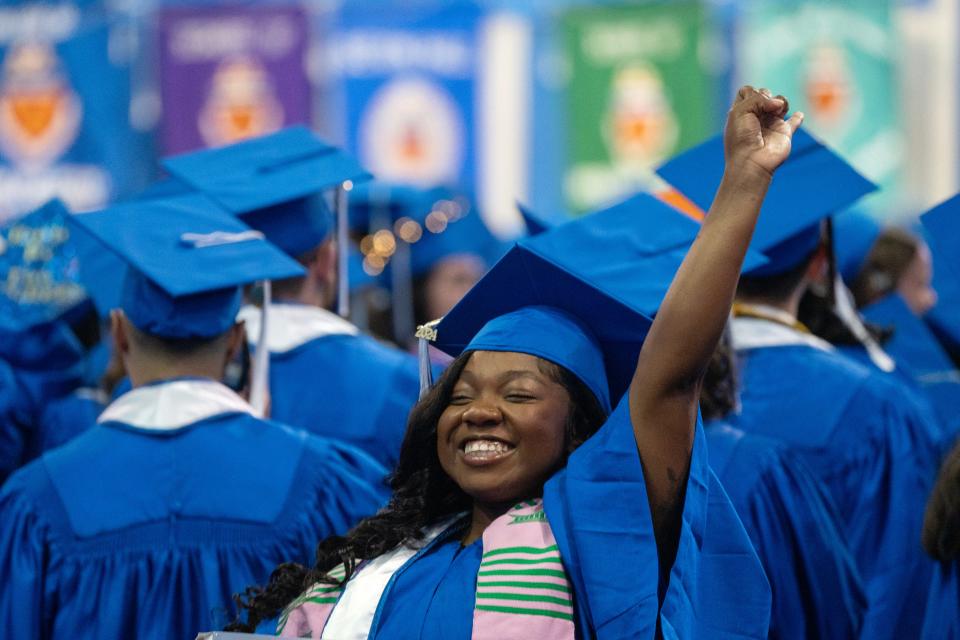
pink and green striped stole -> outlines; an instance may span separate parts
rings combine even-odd
[[[519,504],[489,525],[482,536],[483,554],[478,575],[472,632],[472,640],[529,640],[536,638],[571,640],[575,637],[573,590],[563,567],[558,546],[546,518],[541,499]],[[278,626],[278,636],[321,639],[323,630],[345,587],[318,583],[309,589],[292,603],[281,616]],[[332,577],[343,577],[342,566],[331,571]]]

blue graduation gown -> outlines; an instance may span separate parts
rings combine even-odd
[[[26,451],[25,462],[34,459],[46,451],[62,445],[94,426],[98,417],[107,404],[105,394],[96,389],[82,387],[69,394],[49,401],[41,408],[35,419]]]
[[[341,532],[382,505],[384,496],[380,483],[384,470],[361,451],[251,416],[244,402],[217,382],[186,381],[202,388],[189,399],[175,392],[176,380],[131,391],[106,409],[99,424],[62,447],[52,450],[12,475],[0,494],[0,636],[10,638],[193,638],[198,631],[219,628],[232,617],[231,595],[253,584],[263,584],[280,562],[312,563],[316,541]]]
[[[774,440],[752,435],[719,422],[708,424],[705,429],[710,463],[731,499],[759,556],[771,585],[773,601],[770,637],[779,639],[834,638],[838,640],[858,637],[866,608],[866,599],[859,573],[842,532],[833,506],[824,489],[804,464]]]
[[[734,426],[785,442],[807,465],[824,484],[832,498],[866,586],[869,605],[862,637],[877,638],[902,638],[915,634],[921,620],[932,564],[919,550],[924,505],[938,465],[938,425],[932,425],[891,379],[834,351],[800,343],[739,351],[742,387],[742,412]]]
[[[915,316],[900,296],[893,294],[864,309],[863,313],[868,320],[882,326],[892,326],[895,332],[883,348],[894,358],[903,376],[931,404],[944,430],[944,451],[949,450],[953,441],[960,432],[960,374],[934,334],[923,320]],[[870,361],[862,349],[844,350],[862,361]]]
[[[391,469],[395,466],[406,429],[408,415],[419,396],[419,369],[415,357],[361,334],[328,311],[299,305],[276,304],[271,306],[269,325],[272,331],[284,334],[288,341],[280,350],[271,336],[270,381],[271,417],[286,424],[357,446]],[[333,331],[304,331],[301,339],[290,339],[302,318],[309,321],[315,318],[333,324]],[[255,323],[247,315],[248,335],[254,341],[257,337]]]
[[[654,638],[659,612],[665,639],[741,640],[767,638],[770,610],[770,590],[757,556],[724,491],[708,466],[703,431],[698,423],[685,497],[678,551],[661,607],[658,592],[659,569],[656,546],[642,469],[629,414],[628,400],[624,398],[601,430],[570,456],[567,466],[555,474],[545,487],[544,507],[568,577],[574,588],[576,636],[585,639]],[[482,558],[482,541],[461,549],[458,536],[440,537],[425,547],[392,576],[379,603],[370,637],[385,640],[469,640],[472,631],[477,577]]]
[[[22,465],[29,435],[30,409],[27,396],[14,371],[5,361],[0,360],[0,486],[11,473]]]
[[[960,640],[960,560],[952,563],[939,565],[934,573],[927,600],[926,613],[920,640]]]

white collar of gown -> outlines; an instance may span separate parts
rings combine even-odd
[[[174,430],[208,418],[227,413],[243,413],[257,415],[252,406],[222,383],[208,379],[178,379],[139,387],[127,392],[107,407],[98,418],[98,423],[117,422],[143,429],[158,431]]]
[[[285,353],[315,339],[330,335],[356,335],[360,332],[356,326],[333,313],[321,308],[307,305],[275,303],[270,305],[267,330],[267,343],[271,353]],[[260,338],[261,310],[251,304],[242,308],[238,315],[238,320],[244,321],[248,339],[254,346]]]

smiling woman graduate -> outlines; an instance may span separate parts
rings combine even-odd
[[[697,408],[702,375],[724,327],[743,261],[771,175],[789,154],[791,137],[803,118],[799,113],[785,120],[787,100],[744,86],[730,109],[726,130],[727,171],[706,220],[653,321],[603,291],[603,282],[589,281],[545,258],[521,241],[435,328],[437,346],[457,358],[411,414],[389,505],[345,536],[321,542],[315,567],[281,566],[264,589],[252,589],[241,600],[250,617],[235,629],[252,629],[281,612],[276,628],[282,636],[322,638],[621,638],[625,637],[766,638],[770,603],[769,587],[742,527],[708,467]]]

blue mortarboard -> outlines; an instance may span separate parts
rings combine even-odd
[[[426,217],[441,201],[453,199],[454,195],[450,190],[442,187],[425,188],[374,180],[357,185],[351,192],[349,205],[351,229],[364,233],[375,231],[382,228],[390,228],[401,218],[408,217],[422,224]]]
[[[833,217],[834,247],[838,270],[845,281],[850,285],[856,279],[882,230],[880,223],[874,218],[862,211],[854,208]]]
[[[264,233],[268,240],[293,256],[299,256],[322,242],[333,228],[333,217],[324,199],[323,191],[346,182],[366,179],[370,176],[353,157],[322,141],[304,127],[291,127],[275,133],[223,147],[195,152],[165,159],[162,165],[174,178],[212,198],[229,211],[241,217],[252,227]]]
[[[946,268],[954,280],[960,280],[960,193],[937,205],[922,215],[920,219],[934,258],[935,272]]]
[[[233,324],[241,302],[241,286],[259,280],[279,279],[301,275],[303,271],[298,264],[263,238],[263,234],[250,228],[201,194],[189,194],[172,198],[123,203],[99,212],[74,215],[70,221],[88,232],[122,258],[129,265],[121,294],[120,305],[136,327],[152,335],[173,339],[208,338],[221,334]]]
[[[465,213],[458,218],[453,218],[436,228],[436,232],[430,230],[430,221],[424,223],[424,229],[421,239],[411,246],[411,269],[414,276],[425,274],[444,259],[457,255],[471,255],[479,258],[485,267],[489,267],[501,257],[507,248],[505,244],[493,235],[476,210]]]
[[[71,215],[60,201],[52,200],[34,211],[9,223],[0,230],[0,330],[17,333],[39,325],[61,319],[83,303],[88,297],[80,279],[77,247],[67,223]]]
[[[794,132],[791,155],[778,170],[764,201],[751,248],[765,254],[770,260],[769,264],[748,273],[757,276],[777,275],[795,266],[815,249],[820,240],[820,222],[845,208],[861,197],[877,188],[841,158],[802,129]],[[664,179],[706,212],[721,181],[725,166],[722,136],[717,136],[675,157],[656,170]]]

